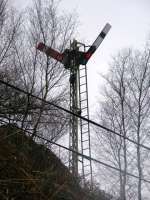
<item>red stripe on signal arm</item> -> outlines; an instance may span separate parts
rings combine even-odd
[[[46,55],[51,57],[55,59],[56,60],[61,62],[63,58],[63,54],[62,54],[55,50],[47,46],[43,43],[39,43],[37,46],[37,49],[45,53]]]
[[[36,48],[41,51],[43,51],[44,47],[45,49],[45,44],[43,43],[39,43]]]
[[[86,60],[87,60],[93,55],[89,52],[88,52],[84,54],[86,55],[85,56]]]

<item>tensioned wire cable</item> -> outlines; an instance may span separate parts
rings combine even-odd
[[[132,177],[147,183],[150,183],[150,180],[148,180],[144,178],[142,178],[138,176],[128,172],[125,172],[125,171],[113,166],[101,161],[91,157],[78,152],[71,149],[67,147],[52,141],[45,138],[41,136],[36,135],[37,138],[40,139],[41,139],[49,143],[57,146],[66,150],[74,153],[81,157],[86,158],[84,159],[90,160],[97,163],[102,165],[106,167],[114,170],[124,174],[128,176]],[[24,130],[26,133],[31,134],[32,134],[32,133],[26,130]],[[5,122],[3,123],[8,123],[6,122],[5,121],[0,119],[0,121]]]
[[[38,100],[42,101],[44,103],[55,107],[56,108],[61,110],[72,115],[76,116],[76,117],[81,119],[100,128],[112,133],[120,137],[125,139],[126,140],[127,140],[132,143],[134,143],[134,144],[150,151],[150,147],[147,146],[142,144],[138,143],[135,141],[126,136],[122,135],[121,134],[114,131],[109,128],[102,125],[94,121],[81,116],[67,109],[50,102],[45,100],[40,97],[37,97],[37,96],[26,91],[20,88],[9,83],[2,80],[0,80],[0,84],[1,83],[5,85],[18,91],[30,96],[37,99]]]

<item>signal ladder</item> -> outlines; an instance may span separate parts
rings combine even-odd
[[[78,72],[79,73],[78,77],[79,81],[79,101],[81,112],[81,116],[86,118],[89,119],[89,115],[88,100],[88,93],[87,76],[87,72],[86,65],[81,65]],[[89,123],[82,119],[80,119],[80,132],[81,142],[80,140],[81,148],[81,153],[84,155],[91,157],[91,153],[90,138],[90,128]],[[90,182],[92,187],[92,165],[91,160],[87,160],[86,158],[82,157],[81,160],[78,160],[81,162],[82,178],[84,186],[85,184],[85,180],[91,181]]]

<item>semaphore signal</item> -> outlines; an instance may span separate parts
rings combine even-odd
[[[86,52],[82,52],[78,50],[72,49],[65,49],[63,53],[61,53],[55,50],[50,47],[47,46],[43,43],[42,42],[37,45],[37,49],[43,52],[48,56],[51,57],[60,62],[67,68],[69,68],[70,64],[70,62],[75,56],[76,61],[76,65],[84,65],[86,64],[102,42],[109,31],[111,27],[111,26],[108,22],[103,29],[94,42]]]
[[[78,156],[75,152],[81,151],[81,153],[91,158],[90,132],[89,121],[88,91],[87,78],[87,72],[86,65],[92,56],[105,38],[111,27],[110,23],[107,23],[91,46],[87,50],[87,46],[78,42],[75,40],[71,43],[69,49],[65,49],[62,53],[55,50],[45,44],[41,42],[37,45],[37,49],[46,54],[47,56],[52,58],[63,64],[66,69],[70,70],[70,111],[87,119],[86,123],[82,118],[78,119],[76,115],[70,115],[70,120],[69,143],[69,148],[73,150],[69,154],[69,168],[73,175],[77,177],[81,176],[84,185],[86,178],[90,181],[92,186],[92,165],[91,160],[86,160],[83,156],[81,161]],[[84,49],[81,52],[81,46]]]

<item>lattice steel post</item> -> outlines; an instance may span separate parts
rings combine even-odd
[[[70,108],[71,112],[76,113],[78,113],[78,110],[80,110],[79,105],[79,100],[78,89],[79,85],[78,80],[78,75],[79,65],[77,65],[76,58],[76,52],[78,51],[77,42],[74,40],[70,47],[70,51],[74,52],[73,53],[71,58],[70,59]],[[69,145],[71,149],[77,152],[78,152],[78,132],[79,126],[78,119],[76,116],[72,115],[70,117],[70,126],[69,141]],[[72,152],[70,152],[69,155],[69,168],[73,175],[73,176],[78,177],[78,155]]]
[[[72,44],[70,45],[70,49],[65,49],[62,53],[57,51],[52,48],[41,42],[37,45],[37,49],[45,53],[46,55],[51,57],[64,65],[65,69],[70,70],[70,110],[74,113],[76,113],[88,119],[89,119],[88,100],[87,76],[86,68],[86,64],[102,42],[111,28],[111,24],[107,23],[102,30],[94,42],[87,51],[79,51],[78,43],[74,40]],[[77,152],[79,151],[79,137],[81,138],[80,141],[81,145],[80,150],[85,156],[91,157],[90,134],[90,130],[88,121],[85,124],[84,120],[80,119],[80,124],[78,118],[73,115],[70,115],[70,121],[69,144],[69,148]],[[78,173],[79,169],[78,162],[79,161],[77,153],[69,152],[69,168],[72,173],[75,177],[78,177]],[[81,161],[82,165],[82,176],[84,180],[90,174],[92,184],[92,166],[91,161],[86,161],[86,159],[82,157]],[[81,64],[83,68],[78,69]],[[80,72],[83,71],[84,73]],[[80,135],[79,133],[80,130]]]

